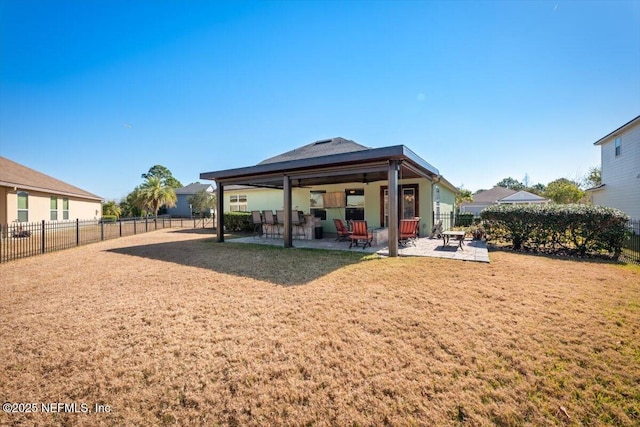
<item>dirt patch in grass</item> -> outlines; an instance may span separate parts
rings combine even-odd
[[[110,405],[110,413],[0,414],[1,425],[489,425],[637,425],[640,421],[640,268],[609,263],[566,260],[501,252],[491,253],[492,264],[425,258],[363,259],[361,253],[310,251],[215,243],[210,235],[167,230],[119,239],[0,265],[2,296],[0,307],[0,400],[4,402],[53,402]]]

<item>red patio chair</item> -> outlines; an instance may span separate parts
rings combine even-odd
[[[412,219],[404,219],[400,220],[399,235],[399,243],[405,247],[410,241],[415,247],[415,241],[418,237],[419,218]]]
[[[349,237],[351,241],[349,248],[351,248],[355,242],[356,247],[361,240],[364,243],[362,247],[363,249],[371,245],[373,238],[373,233],[370,232],[367,226],[367,222],[363,220],[352,220],[352,229],[351,233]]]
[[[341,219],[333,219],[337,232],[337,236],[336,241],[344,241],[348,240],[351,233],[350,232]]]

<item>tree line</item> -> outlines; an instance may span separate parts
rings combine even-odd
[[[161,214],[166,213],[167,209],[176,206],[177,200],[176,189],[183,187],[182,183],[174,177],[169,169],[161,165],[154,165],[145,173],[140,175],[144,181],[133,189],[126,197],[119,202],[113,200],[103,203],[102,210],[103,215],[119,217],[136,217]],[[202,190],[187,198],[193,212],[203,215],[215,206],[215,197],[204,190]]]
[[[550,182],[546,185],[539,183],[532,185],[530,184],[528,175],[526,174],[522,181],[509,177],[503,179],[495,185],[517,191],[526,191],[549,199],[555,203],[562,204],[577,203],[585,199],[585,190],[597,186],[601,184],[601,167],[591,167],[585,176],[577,180],[573,180],[566,178],[560,178]],[[473,201],[473,195],[470,190],[459,188],[459,193],[456,199],[457,204]],[[474,194],[478,194],[487,190],[481,189]]]

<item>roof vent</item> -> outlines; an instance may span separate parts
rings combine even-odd
[[[325,140],[321,140],[314,143],[314,145],[319,145],[326,144],[332,142],[332,139],[329,139]]]

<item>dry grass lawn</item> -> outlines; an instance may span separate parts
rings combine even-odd
[[[490,264],[426,258],[366,259],[358,250],[350,253],[284,249],[214,242],[212,236],[192,231],[165,230],[95,244],[0,265],[2,297],[0,307],[0,401],[5,402],[54,402],[110,405],[111,413],[0,414],[0,425],[148,426],[153,425],[315,425],[319,426],[442,425],[592,425],[640,425],[640,267],[550,258],[492,251]]]

